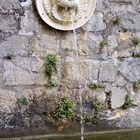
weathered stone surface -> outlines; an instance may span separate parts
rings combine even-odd
[[[133,108],[129,109],[125,116],[124,116],[121,118],[119,120],[116,125],[121,128],[136,128],[140,126],[140,117],[137,116],[140,116],[139,108],[140,109],[138,106],[137,108]]]
[[[41,69],[42,66],[42,61],[40,61],[37,60],[38,63],[35,63],[33,62],[36,61],[34,58],[28,58],[22,57],[24,58],[18,57],[10,61],[8,60],[4,60],[3,64],[4,66],[4,70],[3,77],[5,86],[6,85],[27,85],[40,84],[40,85],[45,83],[45,77],[42,70]]]
[[[131,53],[130,49],[126,49],[118,52],[118,57],[127,58],[132,56],[132,51]]]
[[[16,22],[13,16],[11,15],[0,15],[0,19],[1,23],[0,30],[4,32],[11,32],[12,34],[17,31],[17,27]]]
[[[138,89],[137,93],[134,93],[131,97],[133,101],[133,104],[139,106],[140,104],[140,89]]]
[[[114,64],[111,62],[102,62],[101,65],[99,76],[99,81],[104,82],[114,82],[116,77],[116,70]]]
[[[45,61],[35,56],[34,55],[31,59],[30,63],[31,71],[34,72],[41,72],[42,68],[43,69],[44,62]]]
[[[67,67],[65,75],[67,80],[70,81],[68,80],[73,81],[78,81],[86,84],[88,81],[97,80],[98,78],[98,74],[100,66],[100,62],[96,60],[84,59],[86,60],[82,59],[84,60],[76,58],[75,59],[71,58],[67,58],[66,63],[67,61]]]
[[[4,41],[0,43],[0,50],[1,54],[0,52],[0,57],[6,57],[8,55],[14,56],[18,55],[23,56],[28,55],[28,49],[26,48],[28,45],[29,39],[28,37],[18,36],[13,36],[9,38],[8,37],[7,41]]]
[[[119,74],[116,78],[116,80],[115,85],[121,87],[125,87],[127,83],[127,80],[123,77],[120,75]]]
[[[109,36],[108,39],[108,46],[110,49],[115,48],[119,45],[118,44],[117,39],[115,35],[111,35],[113,36]]]
[[[49,35],[45,34],[42,34],[40,37],[40,39],[35,41],[34,43],[33,41],[33,46],[34,44],[33,48],[34,54],[37,54],[38,55],[43,52],[43,53],[47,54],[50,53],[57,54],[55,53],[59,52],[59,50],[60,40],[56,38],[58,37]]]
[[[91,31],[95,32],[104,30],[106,27],[106,25],[103,21],[103,14],[100,12],[96,13],[95,13],[89,22],[85,25],[84,25],[83,29],[86,31]]]
[[[100,48],[101,50],[100,46],[100,42],[104,39],[103,38],[101,35],[89,34],[88,39],[88,44],[89,54],[92,54],[90,55],[95,54],[93,56],[96,54],[100,54]]]
[[[140,14],[135,12],[127,12],[121,16],[121,21],[122,19],[121,24],[121,25],[124,29],[135,30],[140,30],[140,25],[139,27],[140,23]]]
[[[0,6],[5,9],[19,9],[20,8],[20,4],[18,0],[1,0],[0,4],[1,2],[1,5]]]
[[[43,126],[44,123],[42,117],[41,117],[38,115],[34,115],[31,121],[31,126],[34,127],[39,127]]]
[[[119,70],[121,74],[122,72],[123,77],[129,81],[131,82],[135,82],[139,80],[140,78],[140,63],[139,59],[133,59],[135,60],[131,60],[127,62],[122,62],[120,65]]]
[[[138,54],[136,53],[140,53],[140,46],[137,46],[135,53]]]
[[[117,47],[118,45],[117,39],[115,35],[111,35],[113,36],[109,36],[108,39],[108,47],[109,53],[112,53],[113,49]]]
[[[16,107],[16,104],[17,100],[15,94],[15,92],[10,90],[8,90],[0,89],[0,101],[1,99],[0,104],[0,110],[1,112],[12,113]]]
[[[126,90],[125,89],[113,87],[112,89],[111,96],[111,108],[114,109],[121,107],[124,103],[125,99],[125,97],[127,94]]]
[[[131,38],[132,34],[131,32],[120,32],[119,35],[118,39],[119,38],[121,40],[126,41]]]
[[[27,7],[31,6],[32,2],[32,0],[19,0],[20,3],[22,7]]]
[[[0,30],[1,34],[0,32],[0,39],[5,39],[6,37],[7,35],[7,37],[12,35],[18,32],[19,28],[19,26],[17,22],[14,18],[13,15],[6,15],[0,14],[0,19],[1,23]]]
[[[94,100],[95,98],[98,102],[102,103],[105,103],[106,99],[106,94],[101,90],[97,91],[95,91],[93,92]]]
[[[13,62],[5,60],[4,63],[4,71],[5,69],[3,76],[4,74],[4,84],[7,85],[19,85],[23,84],[28,85],[26,84],[30,85],[34,84],[34,80],[33,82],[34,77],[33,73],[30,70],[30,68],[28,64],[29,61],[27,59],[27,61],[23,59],[23,61],[21,63],[21,67],[17,65],[16,66]]]
[[[3,74],[2,74],[4,69],[3,68],[3,63],[2,62],[4,61],[0,60],[0,88],[3,84]]]
[[[38,23],[36,18],[35,15],[34,15],[32,10],[26,10],[24,14],[24,16],[21,16],[21,20],[20,24],[21,30],[19,31],[19,35],[25,35],[30,36],[34,35],[37,31]]]
[[[103,0],[100,0],[96,2],[96,10],[99,11],[103,12],[104,11],[104,7]]]

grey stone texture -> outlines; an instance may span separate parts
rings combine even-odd
[[[112,89],[111,102],[111,108],[115,109],[118,108],[124,104],[125,100],[125,96],[127,95],[127,91],[125,89],[113,87]]]
[[[126,126],[140,127],[140,112],[140,105],[137,99],[139,92],[138,93],[133,89],[133,85],[140,80],[140,58],[133,57],[133,54],[140,53],[140,43],[136,46],[130,41],[135,37],[140,38],[140,4],[139,0],[97,0],[97,6],[94,14],[87,24],[76,30],[77,34],[77,48],[73,48],[73,35],[72,31],[64,32],[53,29],[44,23],[39,16],[36,9],[34,0],[0,0],[0,19],[1,23],[0,30],[0,112],[10,113],[19,110],[17,100],[23,96],[30,100],[41,97],[45,94],[48,98],[55,95],[56,101],[63,95],[72,99],[78,102],[79,82],[84,90],[83,95],[83,100],[88,100],[92,101],[96,99],[100,102],[107,103],[112,107],[109,109],[121,109],[121,108],[125,101],[125,95],[130,94],[139,107],[135,108],[132,108],[125,111],[128,112],[127,117],[128,121],[123,117],[120,119],[119,126]],[[45,59],[48,54],[56,54],[58,58],[57,67],[57,73],[52,76],[52,80],[56,81],[58,85],[58,88],[51,89],[45,88],[48,80],[44,72],[44,63]],[[89,83],[97,83],[103,87],[96,91],[87,88]],[[114,26],[113,22],[119,16],[119,24]],[[41,121],[40,116],[34,116],[33,120]],[[107,44],[101,45],[102,40],[107,40]],[[22,107],[21,112],[26,111],[25,107]],[[54,98],[50,98],[50,103]],[[133,112],[137,112],[135,116]]]

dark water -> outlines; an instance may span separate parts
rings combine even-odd
[[[94,134],[90,133],[90,134],[85,136],[85,140],[140,140],[140,130],[134,131],[131,130],[129,131],[116,132],[106,133]],[[80,140],[80,137],[78,136],[70,136],[72,135],[66,136],[58,136],[60,135],[53,137],[47,137],[49,136],[44,137],[40,136],[43,138],[25,138],[29,140]],[[25,140],[25,139],[20,139],[21,140]]]

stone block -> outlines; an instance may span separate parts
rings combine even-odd
[[[111,62],[102,62],[101,65],[99,76],[99,81],[104,82],[114,82],[116,78],[116,74],[117,76],[116,72],[117,74],[114,64]]]
[[[0,111],[3,112],[10,113],[16,108],[16,104],[17,100],[15,94],[15,92],[10,90],[8,90],[0,89]]]
[[[114,109],[121,107],[124,103],[125,101],[125,97],[127,94],[126,90],[122,88],[113,87],[112,89],[111,96],[111,108]]]

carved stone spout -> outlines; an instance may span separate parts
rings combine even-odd
[[[66,8],[77,8],[79,6],[80,2],[80,0],[58,0],[58,4],[63,7]]]
[[[89,19],[93,13],[93,12],[95,8],[96,0],[36,0],[36,3],[38,11],[43,20],[51,26],[58,29],[63,30],[71,30],[79,27],[86,23]]]

